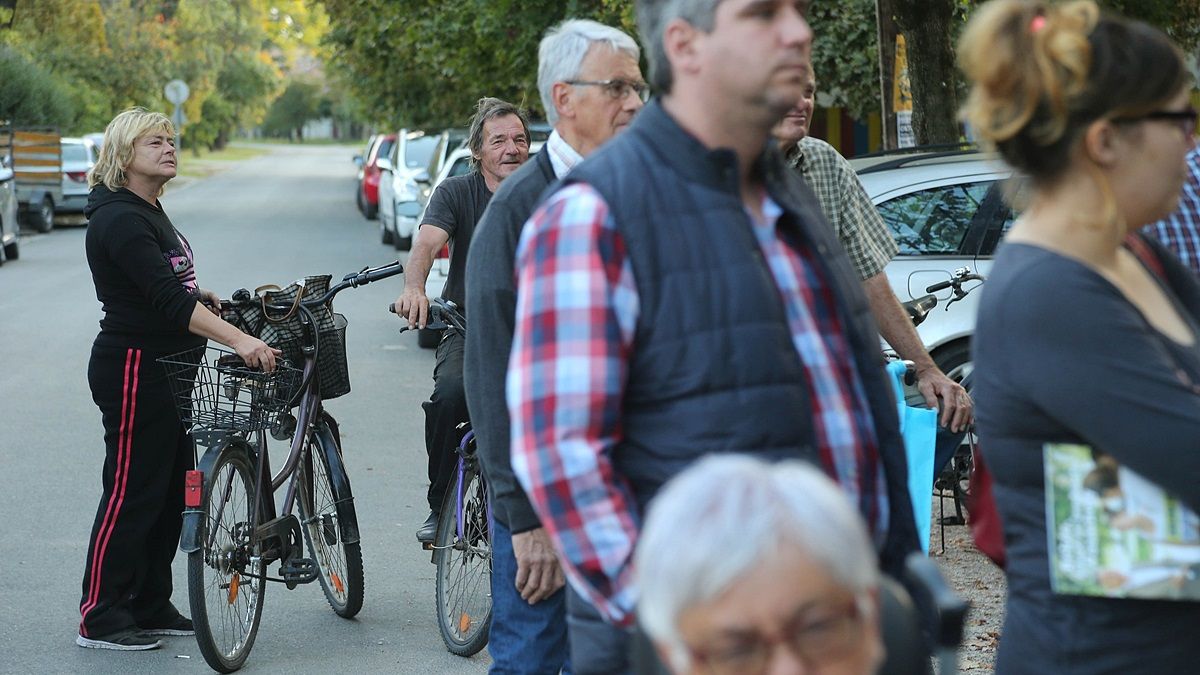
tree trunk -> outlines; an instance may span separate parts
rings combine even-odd
[[[951,25],[954,18],[954,0],[894,0],[895,17],[897,25],[906,38],[909,81],[913,98],[913,128],[919,145],[958,143],[960,136],[957,114],[959,106],[956,85],[957,74],[954,51],[951,41]]]
[[[213,145],[213,150],[218,151],[222,150],[227,146],[229,139],[229,134],[227,129],[221,129],[214,140]]]
[[[878,32],[880,75],[882,140],[882,150],[894,149],[898,147],[898,138],[893,97],[895,54],[895,47],[897,31],[895,21],[894,0],[876,0],[876,15]]]

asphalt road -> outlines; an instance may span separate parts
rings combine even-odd
[[[163,650],[131,653],[81,649],[74,644],[87,538],[100,494],[100,472],[104,456],[100,416],[87,391],[86,363],[100,313],[83,251],[85,229],[76,227],[25,238],[20,259],[0,268],[0,667],[0,673],[210,673],[192,637],[168,638]],[[486,651],[468,660],[448,654],[440,640],[434,614],[434,568],[412,534],[427,514],[423,417],[420,405],[431,389],[432,352],[418,349],[415,334],[398,334],[399,321],[384,309],[400,292],[402,276],[338,295],[335,308],[349,317],[348,348],[353,392],[326,405],[340,422],[361,530],[366,579],[365,607],[354,621],[335,617],[316,583],[291,590],[274,583],[267,590],[260,632],[243,673],[480,673],[488,666]],[[227,297],[237,288],[286,283],[307,274],[342,274],[396,259],[395,251],[379,243],[378,222],[364,220],[353,206],[354,174],[350,148],[282,147],[208,178],[170,187],[161,202],[194,247],[201,284]],[[187,613],[186,560],[182,553],[175,561],[175,604]]]

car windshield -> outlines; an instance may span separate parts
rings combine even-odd
[[[435,136],[422,136],[417,138],[411,139],[406,143],[405,150],[405,165],[409,168],[416,168],[428,166],[439,141],[439,137]]]
[[[80,163],[88,163],[90,158],[86,148],[83,144],[62,144],[62,159],[65,162]]]
[[[990,181],[951,185],[918,191],[880,204],[878,210],[884,221],[892,231],[901,255],[932,255],[957,253],[978,210],[991,185]]]
[[[447,178],[469,174],[472,169],[470,157],[463,156],[458,158],[452,166],[447,174]]]

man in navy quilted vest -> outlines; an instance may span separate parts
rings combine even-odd
[[[772,128],[800,98],[809,75],[812,33],[805,19],[808,2],[793,0],[639,0],[636,13],[656,95],[626,131],[578,164],[532,215],[518,243],[516,325],[505,394],[510,413],[513,469],[561,557],[569,584],[567,604],[571,661],[575,673],[629,672],[627,655],[637,590],[631,583],[631,561],[645,507],[663,483],[707,453],[744,453],[770,460],[803,459],[819,467],[837,483],[863,516],[884,571],[898,572],[907,553],[919,550],[896,411],[864,290],[812,194],[768,140]],[[703,537],[704,513],[696,513],[695,536]]]

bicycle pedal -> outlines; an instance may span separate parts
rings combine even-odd
[[[433,542],[421,542],[423,551],[424,550],[430,551],[434,550],[434,546]]]
[[[306,558],[293,558],[280,565],[280,574],[289,590],[294,589],[297,585],[310,583],[316,580],[320,574],[318,566],[314,560]]]

